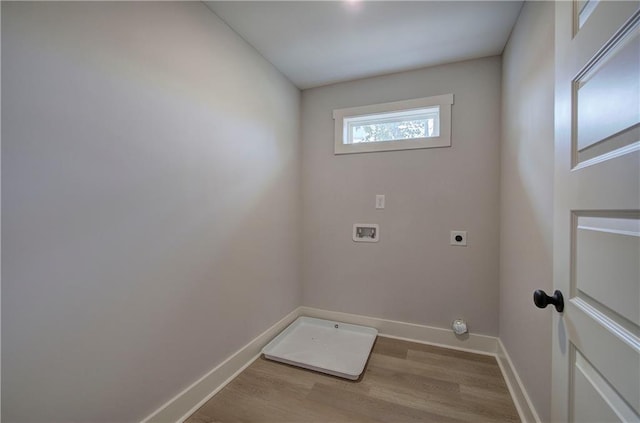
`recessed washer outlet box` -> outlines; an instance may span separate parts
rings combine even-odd
[[[379,224],[366,224],[358,223],[353,225],[353,231],[352,238],[354,242],[379,242]]]

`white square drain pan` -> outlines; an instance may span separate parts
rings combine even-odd
[[[262,352],[265,358],[324,373],[352,380],[358,379],[364,369],[378,332],[373,328],[307,317],[299,317],[282,332],[263,348]]]

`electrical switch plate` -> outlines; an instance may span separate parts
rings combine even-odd
[[[384,209],[385,207],[385,195],[376,195],[376,209]]]
[[[462,246],[467,246],[467,231],[451,231],[450,236],[450,243],[451,245]]]

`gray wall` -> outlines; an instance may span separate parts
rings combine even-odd
[[[130,422],[142,418],[300,304],[299,251],[300,200],[299,91],[201,3],[2,3],[2,369],[3,421]]]
[[[551,326],[552,311],[534,308],[531,295],[535,289],[545,289],[548,293],[552,291],[552,252],[554,125],[553,119],[554,101],[554,6],[552,2],[526,2],[503,56],[501,177],[500,266],[500,337],[522,380],[541,419],[546,422],[550,420],[551,360]]]
[[[471,331],[489,335],[498,335],[498,241],[500,94],[501,58],[493,57],[332,85],[303,91],[302,100],[303,158],[303,302],[307,306],[448,328],[455,317],[468,319]],[[452,147],[446,148],[340,155],[333,155],[334,135],[333,109],[436,95],[453,92],[455,100],[452,110]],[[380,243],[354,243],[351,238],[353,223],[380,223]],[[449,230],[468,230],[468,248],[449,246]],[[376,194],[386,194],[386,208],[381,211],[374,208]]]

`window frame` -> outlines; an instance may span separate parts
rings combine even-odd
[[[373,152],[446,147],[451,146],[451,107],[454,102],[454,94],[445,94],[435,96],[363,106],[338,109],[333,111],[334,127],[334,155]],[[439,136],[387,141],[369,142],[350,144],[345,144],[345,119],[360,117],[370,117],[375,120],[375,115],[414,110],[439,106]]]

